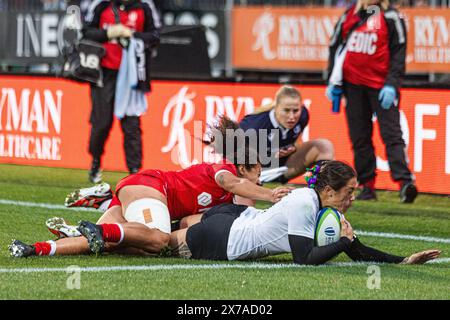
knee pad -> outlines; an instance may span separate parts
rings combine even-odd
[[[124,215],[125,219],[129,222],[135,222],[143,224],[150,228],[155,228],[165,233],[171,234],[171,221],[169,212],[167,206],[162,202],[158,200],[149,198],[144,198],[131,202],[128,206],[126,210]]]

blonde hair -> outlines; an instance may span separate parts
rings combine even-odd
[[[281,99],[285,97],[300,98],[301,100],[301,95],[299,91],[295,87],[287,85],[283,85],[276,93],[275,96],[275,100],[269,104],[261,106],[261,107],[256,110],[253,114],[257,114],[269,111],[271,110],[280,103]]]
[[[380,0],[379,3],[383,10],[387,10],[389,6],[390,2],[389,0]],[[362,7],[363,9],[363,1],[365,0],[358,0],[355,9],[355,13],[359,11]]]

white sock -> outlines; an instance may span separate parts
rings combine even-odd
[[[56,242],[54,241],[47,241],[47,244],[48,242],[51,246],[51,249],[49,255],[49,256],[53,256],[55,254],[56,250]]]
[[[124,238],[124,232],[123,227],[119,224],[116,225],[119,227],[119,228],[121,232],[121,237],[119,241],[118,240],[117,244],[123,243],[122,242]]]

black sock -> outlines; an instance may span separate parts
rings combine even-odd
[[[92,171],[98,171],[100,169],[100,165],[101,163],[100,159],[96,158],[94,158],[92,162],[92,163],[91,167]]]
[[[171,230],[172,232],[180,229],[180,224],[181,220],[175,220],[177,221],[172,221],[171,224]]]
[[[283,175],[281,176],[274,181],[276,181],[281,183],[282,184],[287,184],[289,181],[290,180]]]

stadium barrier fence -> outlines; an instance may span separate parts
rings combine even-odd
[[[316,78],[323,81],[328,57],[328,45],[335,24],[344,8],[333,8],[236,6],[231,10],[177,10],[165,12],[163,19],[167,25],[203,25],[208,43],[208,55],[211,62],[212,77],[219,77],[225,75],[232,78],[236,73],[248,71],[262,74],[272,72],[301,74],[307,72],[316,74]],[[0,61],[2,66],[32,66],[31,70],[49,72],[48,68],[40,69],[36,67],[44,64],[61,64],[61,53],[64,47],[68,45],[64,30],[65,26],[64,12],[23,11],[0,12]],[[400,11],[405,15],[408,27],[407,77],[430,74],[430,81],[436,80],[434,74],[450,74],[450,9],[416,8],[405,8]],[[448,75],[442,81],[449,81]]]

